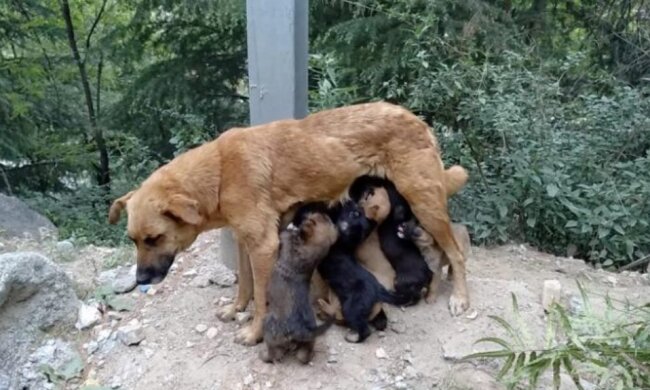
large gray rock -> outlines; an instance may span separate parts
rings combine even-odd
[[[45,217],[32,210],[29,206],[19,199],[0,194],[0,235],[11,237],[23,237],[26,232],[34,238],[39,239],[43,238],[43,231],[49,231],[55,233],[57,232],[56,227]]]
[[[27,357],[29,349],[43,338],[48,331],[60,328],[72,328],[76,320],[79,303],[72,286],[72,282],[56,264],[38,253],[26,252],[16,252],[0,255],[0,372],[15,373]]]
[[[58,382],[60,384],[80,376],[84,366],[83,361],[79,353],[71,344],[60,339],[52,339],[46,341],[29,356],[22,366],[18,374],[18,378],[13,381],[18,384],[14,388],[27,389],[39,389],[56,388],[53,384]]]

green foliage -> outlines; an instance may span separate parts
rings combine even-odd
[[[592,307],[590,298],[581,285],[577,284],[582,294],[582,302],[577,313],[571,314],[563,307],[556,302],[551,308],[547,318],[546,339],[542,342],[537,340],[527,341],[527,331],[518,309],[516,298],[513,293],[513,313],[518,325],[512,325],[502,317],[490,316],[507,334],[507,339],[496,337],[481,338],[477,343],[489,343],[497,345],[500,349],[476,353],[464,357],[465,360],[482,358],[491,359],[504,359],[497,379],[504,380],[511,390],[524,382],[528,383],[529,388],[536,388],[541,377],[550,371],[555,389],[560,388],[562,371],[567,373],[578,389],[582,389],[581,380],[596,381],[597,388],[610,389],[649,388],[650,384],[650,306],[636,306],[626,302],[615,303],[608,297],[604,298],[605,310],[597,310]],[[536,347],[536,341],[544,346]]]

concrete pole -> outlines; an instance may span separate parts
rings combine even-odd
[[[286,118],[301,118],[307,115],[308,90],[307,86],[308,52],[308,0],[246,0],[249,90],[250,124],[255,125]],[[222,229],[221,260],[232,269],[236,269],[237,247],[230,229]]]

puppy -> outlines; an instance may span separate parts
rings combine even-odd
[[[413,305],[417,303],[428,289],[433,278],[433,273],[429,268],[417,246],[410,240],[403,240],[398,237],[398,226],[412,217],[412,213],[408,204],[389,180],[376,178],[368,178],[360,203],[372,214],[371,205],[375,208],[378,203],[384,208],[390,207],[390,211],[385,219],[378,227],[378,236],[381,249],[395,271],[394,285],[396,293],[408,298],[407,305]]]
[[[452,277],[453,270],[446,255],[441,250],[431,235],[418,224],[416,219],[412,219],[399,225],[397,234],[400,239],[409,240],[413,242],[419,249],[434,274],[425,299],[428,302],[434,302],[436,297],[437,291],[442,278],[443,267],[449,265],[447,276],[448,280]],[[469,234],[467,229],[463,224],[453,223],[452,228],[456,240],[459,244],[462,252],[467,259],[471,250],[471,243]]]
[[[356,262],[354,255],[355,251],[359,244],[365,240],[375,226],[374,222],[365,217],[363,209],[353,201],[348,200],[342,206],[336,219],[339,237],[335,244],[331,247],[328,256],[318,265],[318,271],[327,282],[337,297],[340,303],[344,321],[355,333],[346,335],[345,340],[356,343],[364,341],[371,333],[368,322],[374,307],[380,302],[401,305],[405,303],[405,299],[385,289],[375,278],[372,274]],[[375,316],[377,326],[385,328],[386,324],[385,313],[381,312]]]
[[[297,202],[330,201],[340,199],[358,176],[372,174],[388,177],[408,201],[416,217],[447,254],[454,269],[453,291],[449,300],[449,309],[453,315],[461,315],[469,306],[463,256],[453,236],[447,209],[447,190],[449,182],[436,140],[427,124],[404,108],[383,101],[337,108],[312,114],[301,120],[283,120],[252,127],[232,129],[224,132],[216,139],[180,155],[154,172],[137,188],[114,201],[109,211],[109,222],[116,223],[125,208],[128,215],[127,230],[137,249],[137,266],[136,279],[139,284],[159,283],[165,278],[176,256],[191,245],[201,232],[226,226],[232,228],[238,240],[240,275],[236,300],[218,312],[221,320],[232,320],[237,312],[245,309],[252,298],[254,302],[254,316],[250,324],[238,331],[235,340],[249,346],[261,341],[267,299],[266,294],[272,268],[277,258],[279,243],[277,227],[281,215]],[[458,171],[468,175],[461,166]]]
[[[264,340],[267,349],[261,351],[260,358],[266,362],[279,362],[287,350],[298,348],[297,357],[304,365],[312,359],[315,338],[324,332],[332,324],[333,319],[318,326],[309,300],[310,280],[317,265],[327,254],[330,247],[337,239],[337,229],[326,214],[311,210],[302,213],[299,211],[295,219],[296,224],[291,224],[280,235],[280,249],[279,258],[272,272],[267,295],[269,300],[267,312],[263,325]]]

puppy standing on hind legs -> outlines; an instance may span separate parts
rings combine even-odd
[[[267,294],[269,302],[263,325],[264,341],[267,347],[261,351],[260,358],[266,362],[280,361],[286,351],[298,348],[297,357],[304,365],[313,358],[314,339],[332,325],[333,319],[329,319],[324,324],[317,326],[309,295],[311,277],[317,265],[327,254],[331,245],[336,241],[337,235],[336,228],[326,214],[312,211],[303,214],[299,212],[294,220],[295,224],[291,224],[281,234],[279,258],[272,272]]]

